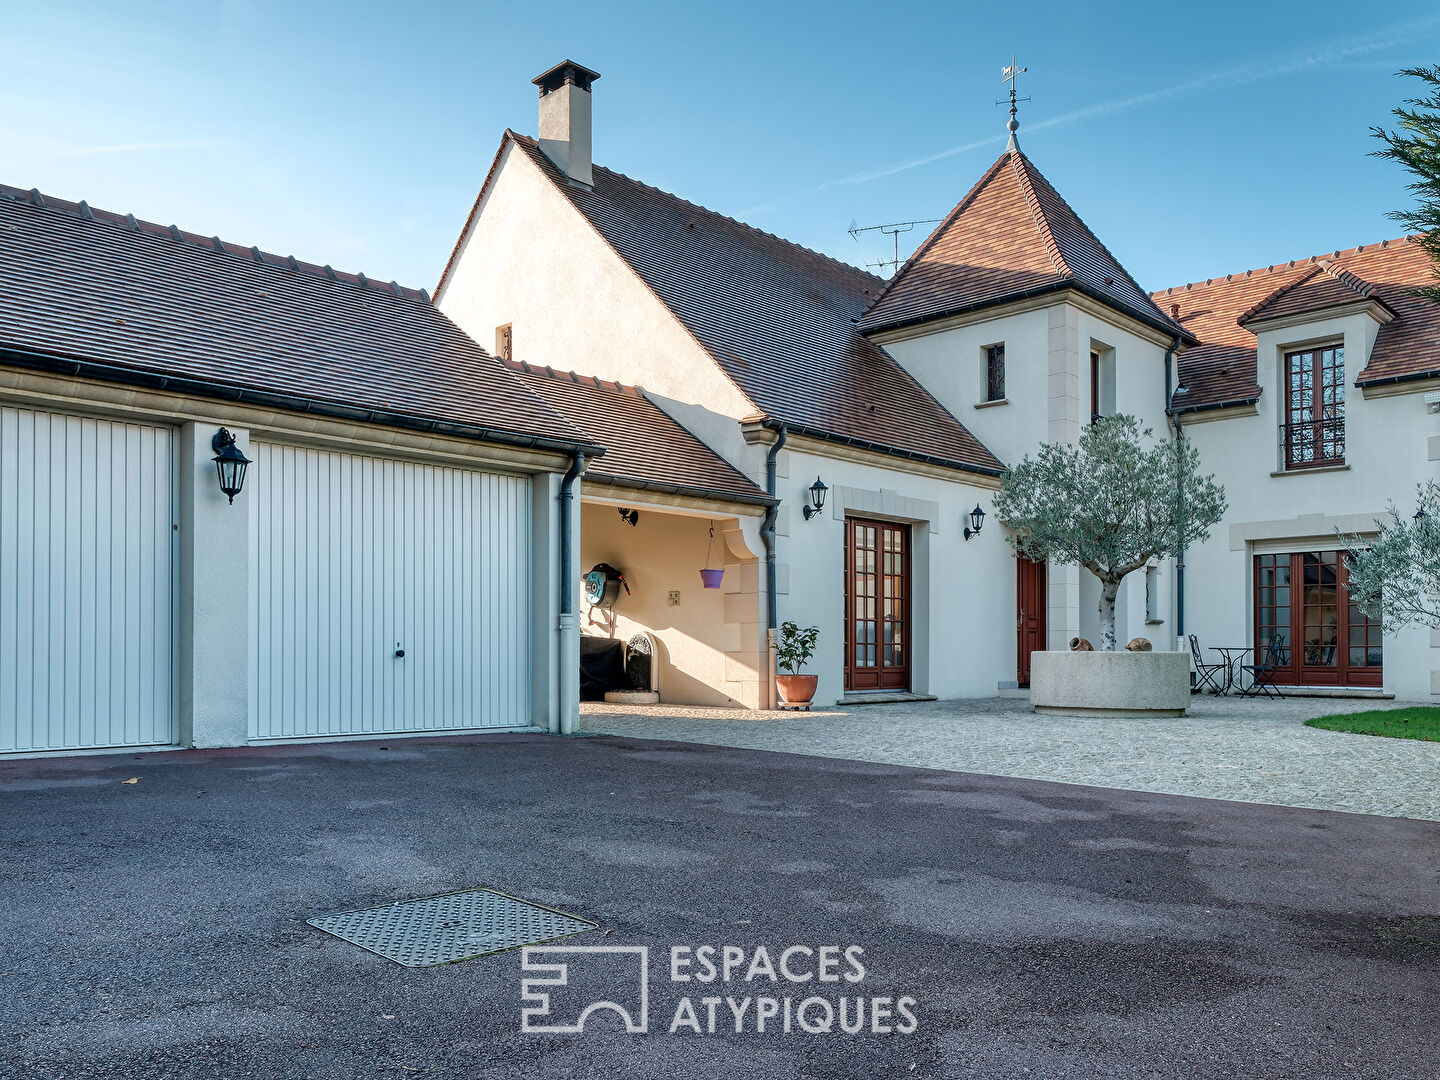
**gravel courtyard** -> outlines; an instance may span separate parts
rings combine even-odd
[[[664,706],[643,711],[593,703],[583,706],[582,729],[592,732],[802,754],[1172,794],[1440,821],[1440,743],[1357,735],[1306,728],[1303,721],[1318,715],[1399,706],[1399,702],[1306,698],[1263,700],[1197,695],[1187,718],[1069,717],[1033,713],[1025,699],[1011,698],[877,705],[782,713]]]

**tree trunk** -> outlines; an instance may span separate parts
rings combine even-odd
[[[1116,651],[1116,635],[1115,606],[1120,582],[1102,580],[1102,591],[1099,605],[1100,651]]]

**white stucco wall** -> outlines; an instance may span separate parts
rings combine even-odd
[[[1091,415],[1089,353],[1099,351],[1112,371],[1113,397],[1102,411],[1130,413],[1153,430],[1157,438],[1166,438],[1164,346],[1079,306],[1059,301],[1048,306],[1010,312],[940,329],[918,328],[898,340],[886,340],[884,347],[1004,462],[1015,462],[1047,441],[1073,442]],[[1051,567],[1047,635],[1051,649],[1065,648],[1075,633],[1098,641],[1100,588],[1093,575],[1073,567]],[[1117,638],[1119,645],[1136,636],[1148,637],[1158,649],[1174,648],[1173,569],[1168,560],[1159,566],[1154,585],[1162,594],[1157,623],[1146,620],[1145,576],[1139,572],[1126,579],[1117,600]],[[985,349],[1003,341],[1006,351],[1006,403],[985,404]]]
[[[736,421],[755,409],[660,301],[523,152],[507,143],[447,281],[434,298],[442,311],[484,347],[493,350],[496,327],[511,323],[514,360],[644,387],[685,426],[752,479],[763,482],[763,451],[745,444]]]
[[[1199,636],[1202,646],[1250,643],[1254,637],[1252,597],[1253,555],[1259,551],[1299,551],[1336,548],[1335,528],[1362,532],[1394,502],[1403,514],[1413,513],[1416,484],[1440,476],[1440,462],[1431,457],[1430,441],[1440,434],[1440,416],[1427,411],[1422,392],[1367,398],[1354,386],[1378,327],[1368,315],[1360,314],[1286,329],[1263,331],[1257,336],[1262,393],[1255,413],[1210,420],[1203,413],[1181,418],[1207,469],[1225,486],[1230,506],[1225,519],[1207,543],[1187,556],[1186,630]],[[1346,351],[1346,465],[1338,470],[1283,472],[1279,424],[1284,395],[1283,355],[1305,345],[1342,341]],[[1440,672],[1440,641],[1423,628],[1385,636],[1384,687],[1401,699],[1422,701],[1440,697],[1434,673]]]
[[[806,452],[780,451],[778,493],[783,500],[777,524],[778,619],[820,627],[819,652],[807,670],[820,676],[816,701],[833,702],[844,695],[844,520],[847,503],[857,516],[910,522],[912,526],[911,690],[944,698],[992,696],[1000,683],[1015,680],[1015,561],[992,514],[979,536],[963,540],[964,515],[978,502],[991,515],[991,492],[956,475],[954,480],[902,473]],[[817,474],[831,488],[824,511],[806,522],[801,512]]]

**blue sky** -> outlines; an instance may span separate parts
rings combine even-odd
[[[1014,50],[1024,66],[1021,146],[1142,284],[1152,289],[1397,235],[1385,213],[1407,202],[1404,174],[1371,156],[1369,132],[1409,90],[1395,69],[1440,61],[1440,12],[1433,3],[982,4],[978,3],[640,3],[552,0],[544,4],[323,2],[55,3],[27,0],[10,6],[0,30],[0,181],[416,286],[432,287],[506,126],[533,133],[537,98],[529,78],[567,56],[596,69],[596,161],[826,253],[861,264],[888,254],[887,238],[850,239],[846,226],[945,214],[1004,147],[1001,68]]]

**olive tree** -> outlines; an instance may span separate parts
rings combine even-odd
[[[1377,521],[1378,533],[1371,541],[1351,536],[1340,537],[1347,547],[1348,591],[1351,599],[1371,618],[1379,618],[1387,633],[1412,625],[1440,628],[1440,484],[1430,481],[1418,487],[1418,512],[1413,518],[1405,519],[1392,503],[1386,520]]]
[[[1159,441],[1133,417],[1116,414],[1084,429],[1077,445],[1047,443],[1005,472],[994,505],[1000,521],[1014,532],[1010,542],[1021,556],[1041,561],[1080,564],[1098,579],[1102,588],[1099,609],[1101,650],[1115,650],[1115,602],[1122,579],[1156,559],[1174,556],[1188,545],[1204,541],[1228,507],[1223,489],[1211,475],[1200,475],[1198,451],[1185,440]]]

